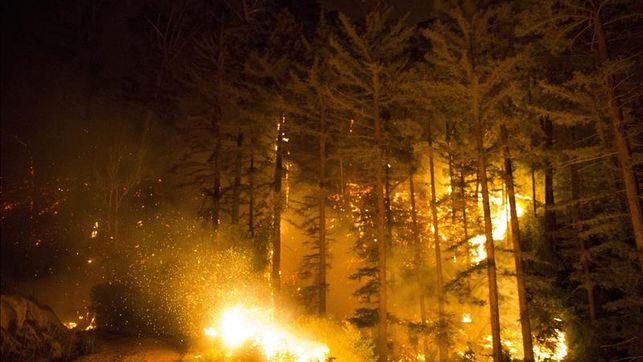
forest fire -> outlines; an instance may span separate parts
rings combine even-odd
[[[132,354],[131,360],[175,361],[193,357],[201,361],[375,362],[628,361],[643,355],[640,332],[643,328],[643,142],[643,68],[640,0],[434,0],[430,1],[360,0],[134,0],[121,7],[117,1],[68,1],[39,6],[39,0],[7,0],[3,4],[0,229],[2,233],[0,273],[2,315],[0,360],[39,360],[112,361]]]
[[[330,353],[329,349],[326,345],[304,339],[280,325],[274,320],[273,313],[270,309],[263,309],[256,307],[249,307],[239,304],[223,311],[219,317],[215,327],[205,327],[204,335],[220,340],[225,349],[231,354],[236,350],[249,345],[258,349],[268,361],[280,361],[285,360],[301,362],[324,362]]]
[[[568,349],[566,339],[566,335],[563,331],[556,329],[556,335],[551,337],[547,339],[547,345],[542,345],[536,344],[534,347],[534,354],[536,358],[536,362],[557,361],[563,361],[568,354]]]
[[[77,321],[67,321],[62,323],[66,328],[71,330],[78,329],[86,331],[90,331],[96,329],[96,320],[95,315],[91,315],[88,313],[83,314],[85,315],[80,315],[77,317]]]
[[[490,201],[492,208],[492,216],[493,236],[494,240],[501,240],[506,239],[509,221],[509,205],[505,201],[503,197],[496,195],[490,195]],[[487,258],[485,247],[486,238],[484,234],[473,236],[469,241],[471,247],[470,251],[471,259],[474,264],[478,264]],[[524,213],[524,203],[533,200],[528,196],[516,194],[516,211],[518,217],[522,217]]]

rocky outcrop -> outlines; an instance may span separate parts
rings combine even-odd
[[[9,295],[1,294],[0,299],[0,308],[1,344],[0,355],[1,359],[9,361],[26,360],[36,361],[43,360],[61,360],[69,358],[71,353],[73,336],[61,322],[56,315],[49,307],[41,305],[31,299],[18,295]]]

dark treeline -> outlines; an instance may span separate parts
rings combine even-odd
[[[2,193],[2,254],[3,290],[68,273],[93,281],[94,309],[115,287],[154,295],[144,307],[151,310],[164,284],[143,288],[132,274],[149,267],[155,255],[181,254],[201,246],[250,250],[253,272],[266,275],[277,305],[295,300],[306,314],[335,315],[328,301],[335,284],[348,285],[330,277],[329,269],[350,259],[352,271],[343,277],[355,285],[352,314],[344,316],[373,340],[379,360],[496,360],[633,360],[642,356],[643,306],[643,210],[641,198],[643,40],[642,5],[636,1],[434,1],[430,19],[417,25],[395,15],[387,5],[368,2],[369,12],[353,18],[314,2],[185,0],[120,4],[104,1],[50,10],[62,14],[25,42],[16,35],[32,34],[21,28],[3,35],[3,47],[25,57],[32,72],[13,74],[20,61],[3,54]],[[175,306],[164,304],[158,313],[125,327],[105,316],[103,326],[162,334],[181,333]],[[296,234],[306,250],[298,261],[284,260],[285,226]],[[284,263],[299,265],[294,280],[281,275]],[[332,252],[344,243],[351,245],[350,256]],[[28,79],[43,88],[30,97]],[[171,266],[154,269],[154,275],[171,274]],[[50,126],[40,127],[31,117],[44,117]],[[27,101],[45,98],[28,113]],[[31,10],[6,8],[24,14]]]

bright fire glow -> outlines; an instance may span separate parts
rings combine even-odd
[[[492,209],[492,235],[494,240],[503,240],[506,236],[509,219],[509,212],[510,212],[508,203],[503,203],[502,197],[490,195],[490,202]],[[485,247],[486,238],[484,234],[480,234],[471,238],[469,242],[472,247],[470,251],[473,263],[478,264],[487,258]],[[530,200],[532,199],[527,196],[516,194],[516,211],[519,218],[524,214],[524,208],[521,201]]]
[[[217,337],[217,333],[215,329],[211,327],[206,327],[208,328],[204,328],[204,335],[211,337]]]
[[[67,322],[63,323],[68,329],[73,329],[77,327],[77,323],[75,322],[69,321],[71,322]]]
[[[564,332],[556,329],[556,335],[553,337],[551,337],[546,341],[555,344],[553,349],[543,346],[537,344],[534,346],[534,350],[535,358],[536,362],[545,361],[560,361],[564,359],[568,354],[568,350],[566,342],[566,336]]]
[[[280,326],[273,320],[271,311],[267,309],[249,308],[242,305],[237,305],[222,312],[216,327],[209,327],[204,329],[205,335],[212,337],[219,338],[225,347],[231,351],[248,344],[258,347],[266,358],[270,361],[280,361],[285,358],[299,362],[325,361],[330,351],[328,347],[324,344],[300,338],[293,333]]]
[[[472,322],[472,319],[469,313],[464,313],[462,317],[462,318],[461,322],[467,324]]]

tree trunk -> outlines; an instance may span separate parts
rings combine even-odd
[[[238,129],[236,141],[235,173],[234,177],[233,188],[233,198],[231,210],[231,223],[236,226],[239,222],[239,213],[241,201],[240,199],[241,191],[241,179],[242,150],[243,138],[244,136],[241,130],[242,129]]]
[[[451,201],[451,205],[450,209],[451,215],[451,221],[454,226],[456,223],[456,203],[454,183],[454,167],[453,156],[451,150],[452,143],[451,141],[455,133],[455,125],[448,121],[446,123],[445,130],[446,134],[445,135],[447,147],[448,166],[450,191],[449,194]]]
[[[496,273],[495,252],[492,230],[492,219],[490,207],[487,173],[487,159],[486,150],[484,147],[484,128],[480,114],[479,87],[477,75],[474,74],[471,87],[472,103],[472,112],[476,130],[476,139],[478,155],[478,177],[481,189],[484,217],[484,226],[486,239],[485,246],[487,257],[487,270],[489,286],[489,296],[490,318],[492,336],[493,352],[494,361],[498,362],[502,362],[502,349],[500,331],[497,279]]]
[[[462,168],[460,172],[460,179],[461,197],[461,201],[463,221],[463,232],[464,240],[468,240],[468,234],[467,205],[466,184],[466,180],[464,168],[464,164],[461,165]],[[469,253],[467,250],[467,258],[469,258]]]
[[[220,156],[221,150],[221,141],[219,119],[213,120],[213,126],[215,141],[214,149],[211,157],[211,161],[213,164],[214,173],[213,174],[213,183],[211,192],[212,202],[211,220],[213,231],[213,235],[216,239],[216,235],[220,221],[220,210],[221,188],[221,160]]]
[[[214,149],[210,159],[213,164],[214,174],[211,195],[213,201],[212,208],[211,219],[213,230],[213,236],[216,240],[217,233],[220,222],[221,181],[221,130],[221,125],[224,115],[224,110],[222,98],[217,98],[214,116],[212,120],[212,127],[214,135]],[[226,55],[223,44],[223,36],[220,39],[220,49],[217,60],[216,79],[216,83],[217,95],[222,94],[221,86],[225,72],[224,69],[226,59]],[[220,31],[223,32],[223,26]]]
[[[554,209],[555,205],[554,194],[554,172],[552,162],[549,155],[546,156],[545,175],[545,212],[544,220],[545,224],[544,231],[544,249],[546,257],[549,261],[553,261],[556,255],[555,240],[554,234],[556,227],[556,215]],[[548,118],[542,119],[542,127],[545,134],[545,139],[544,146],[547,151],[551,151],[553,146],[553,122]]]
[[[641,203],[639,187],[634,168],[634,163],[621,108],[619,99],[617,95],[615,76],[611,73],[606,73],[604,80],[605,85],[613,136],[626,193],[627,201],[633,229],[634,235],[639,253],[641,266],[643,269],[643,207]],[[592,12],[595,38],[597,45],[596,50],[600,66],[610,61],[607,45],[607,40],[600,17],[599,8],[599,4],[594,4],[593,14]]]
[[[532,200],[532,205],[533,217],[536,218],[537,216],[536,179],[536,166],[535,161],[531,158],[530,165],[531,186]],[[532,103],[532,91],[533,79],[530,74],[528,81],[528,103],[531,107]],[[533,149],[536,145],[536,137],[532,136],[530,142],[530,151],[533,151]]]
[[[256,183],[255,178],[254,155],[254,149],[255,141],[254,136],[250,146],[250,161],[248,173],[249,173],[248,190],[249,195],[248,208],[248,230],[250,238],[254,238],[255,234],[254,214],[255,202],[254,198],[255,184]]]
[[[376,223],[377,233],[379,281],[378,296],[378,336],[377,345],[379,352],[379,361],[383,362],[387,360],[388,352],[388,345],[387,328],[388,322],[387,299],[387,269],[386,265],[387,261],[387,252],[385,224],[384,179],[383,170],[385,158],[384,156],[380,102],[380,95],[381,87],[379,75],[376,71],[372,77],[373,85],[373,108],[376,150],[376,163],[375,167],[376,189],[376,200],[377,218]]]
[[[431,210],[435,252],[435,256],[436,270],[438,299],[439,327],[438,335],[439,358],[440,362],[446,362],[448,359],[448,336],[446,330],[445,312],[444,309],[445,299],[442,264],[441,249],[441,241],[439,233],[439,225],[437,211],[437,199],[435,182],[434,159],[434,154],[432,138],[431,125],[427,124],[427,134],[429,149],[429,166],[430,180],[431,198],[430,206]]]
[[[319,231],[319,282],[318,291],[319,295],[318,314],[323,317],[326,312],[326,297],[327,293],[326,274],[326,258],[327,252],[326,248],[327,244],[326,237],[326,152],[326,113],[325,104],[321,101],[320,117],[319,154]]]
[[[504,174],[510,209],[511,236],[514,252],[514,258],[516,273],[520,318],[524,356],[524,362],[534,362],[534,356],[530,321],[527,304],[527,294],[524,277],[524,272],[522,250],[520,235],[518,216],[516,207],[515,188],[513,177],[513,173],[512,162],[509,149],[507,131],[505,127],[501,126],[505,171]]]
[[[424,249],[421,240],[417,217],[417,212],[415,198],[414,179],[414,170],[410,170],[409,175],[409,183],[413,232],[413,238],[415,249],[415,257],[416,279],[417,283],[420,312],[420,325],[424,325],[428,322],[426,310],[424,289],[421,274],[424,270]],[[424,337],[423,339],[423,347],[426,358],[429,356],[428,346]]]
[[[345,212],[351,213],[350,201],[350,197],[348,192],[347,181],[345,174],[344,160],[340,155],[339,162],[340,186],[341,190],[342,200],[342,206]]]
[[[388,161],[388,150],[385,155],[385,192],[386,222],[386,239],[388,254],[390,258],[393,258],[393,247],[392,249],[393,241],[393,236],[392,232],[393,226],[393,219],[391,207],[391,201],[390,178],[390,169]],[[392,290],[396,287],[396,282],[395,273],[391,273],[389,281],[389,285]]]
[[[272,233],[271,237],[272,243],[272,260],[271,283],[275,296],[279,292],[281,284],[280,281],[281,271],[280,267],[281,253],[281,218],[283,198],[282,193],[283,159],[282,139],[283,129],[285,127],[286,117],[284,113],[278,123],[277,130],[276,149],[274,178],[273,183],[273,212]]]
[[[392,244],[392,228],[393,222],[391,206],[390,187],[390,169],[388,161],[388,151],[385,156],[385,196],[386,218],[386,228],[387,246],[389,249],[389,255],[390,255]]]
[[[532,160],[530,164],[531,183],[532,199],[532,206],[533,216],[537,218],[537,212],[536,183],[536,179],[535,162]]]
[[[590,274],[590,268],[589,261],[587,257],[587,252],[584,240],[580,236],[581,229],[580,222],[580,206],[579,202],[580,198],[580,177],[577,163],[572,161],[570,168],[571,196],[573,201],[571,208],[572,225],[576,233],[583,276],[583,285],[587,295],[587,296],[590,321],[593,325],[596,321],[596,306],[594,296],[594,284]]]

